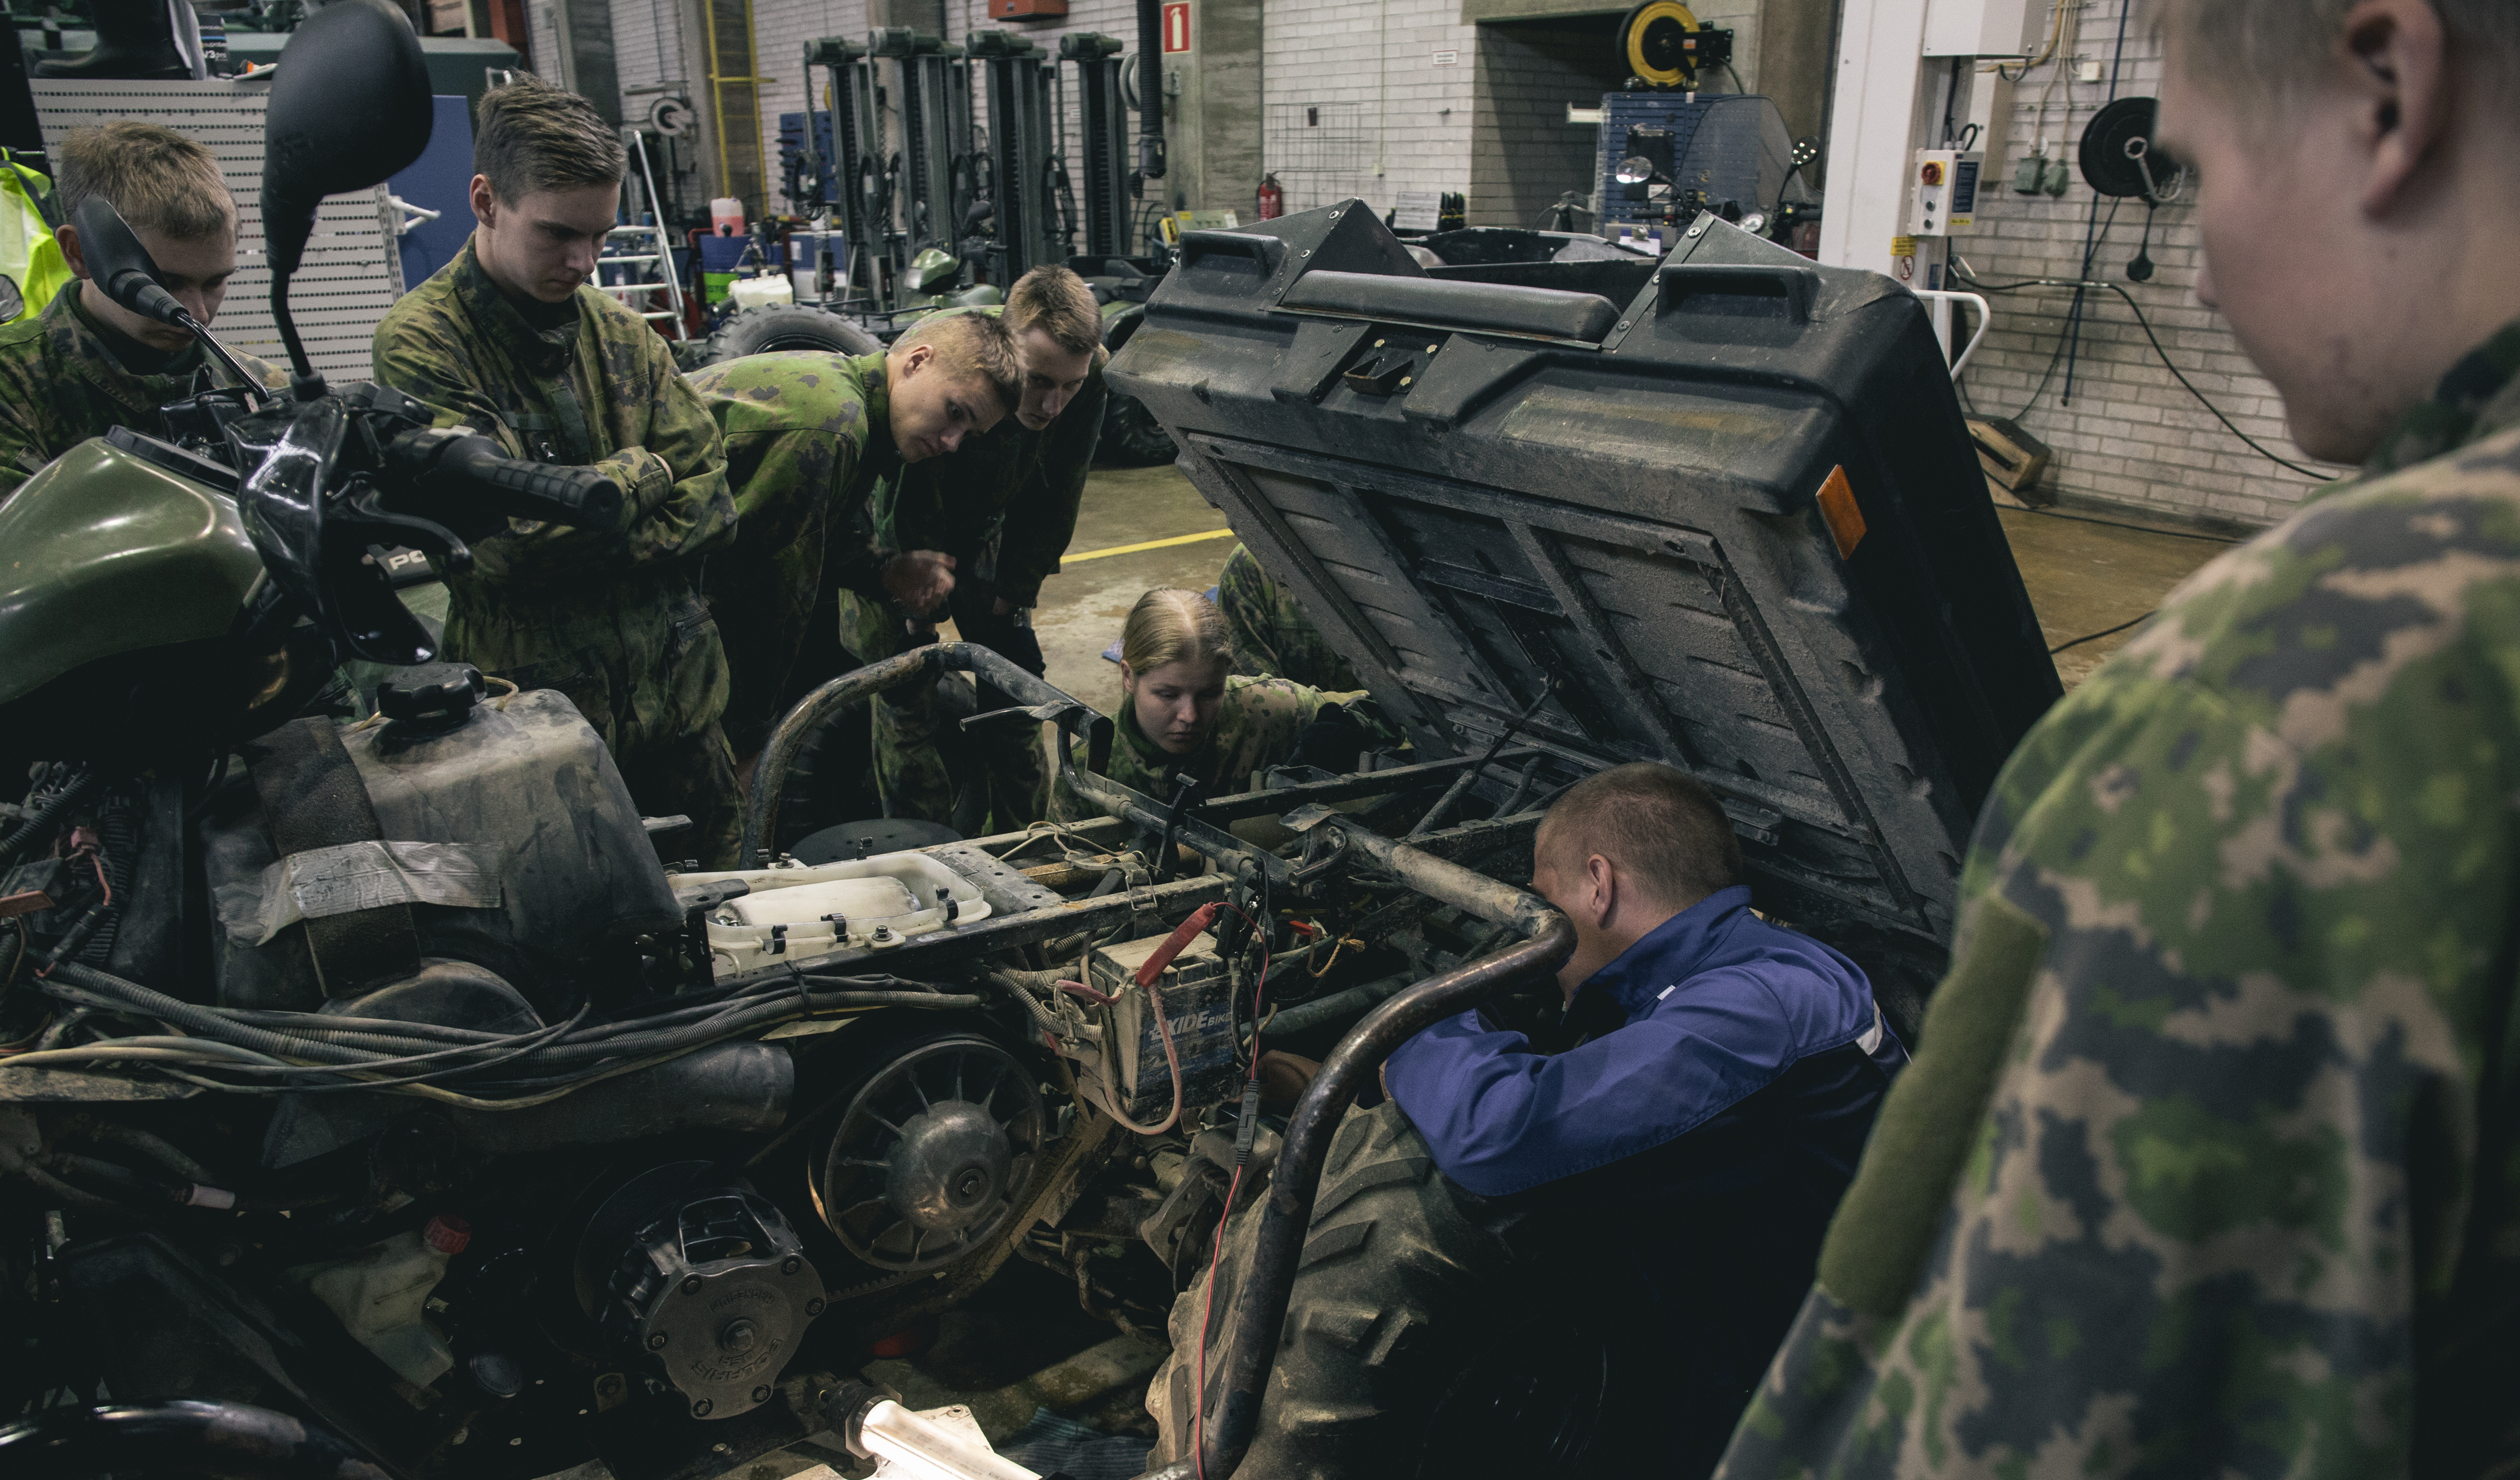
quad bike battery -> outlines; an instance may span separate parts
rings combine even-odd
[[[1211,933],[1195,935],[1157,975],[1154,985],[1181,1068],[1185,1107],[1233,1099],[1243,1075],[1237,1061],[1231,984]],[[1158,935],[1097,950],[1092,957],[1093,987],[1117,998],[1110,1010],[1117,1033],[1117,1069],[1122,1108],[1131,1118],[1144,1122],[1162,1118],[1172,1101],[1172,1077],[1148,993],[1135,985],[1143,966],[1166,941]]]

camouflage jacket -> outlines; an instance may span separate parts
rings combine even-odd
[[[1361,690],[1365,685],[1352,666],[1328,642],[1297,605],[1291,592],[1272,580],[1246,547],[1238,542],[1229,555],[1220,575],[1218,603],[1225,616],[1241,671],[1259,675],[1283,677],[1303,685],[1335,691]]]
[[[172,357],[161,370],[140,375],[127,369],[101,326],[78,299],[82,281],[73,279],[40,314],[0,328],[0,498],[61,454],[118,424],[155,436],[161,433],[158,407],[193,396],[202,376],[213,386],[232,385],[234,379],[220,362],[197,344]],[[240,352],[237,360],[267,386],[286,389],[287,373]]]
[[[881,557],[876,549],[873,493],[878,476],[899,465],[889,431],[884,355],[852,358],[802,350],[744,356],[698,370],[689,380],[703,394],[723,435],[739,526],[734,544],[706,561],[702,587],[727,645],[732,680],[726,725],[740,751],[749,751],[771,721],[821,592],[833,585],[878,599]]]
[[[692,586],[698,555],[729,542],[736,524],[719,429],[699,396],[677,373],[668,344],[636,313],[589,286],[558,308],[519,310],[491,283],[468,244],[455,260],[396,302],[375,334],[377,379],[429,404],[440,426],[462,424],[492,437],[514,457],[599,468],[621,484],[626,504],[623,528],[608,532],[519,520],[508,534],[475,542],[473,571],[448,582],[447,654],[511,678],[579,694],[604,693],[610,718],[588,714],[616,746],[692,734],[715,722],[725,698],[724,661],[713,624]]]
[[[2192,575],[2143,631],[2044,718],[2003,770],[1972,841],[1953,968],[1929,1007],[1914,1066],[1892,1091],[1821,1257],[1817,1284],[1731,1445],[1725,1477],[2504,1475],[2520,1455],[2520,1021],[2514,1011],[2520,862],[2520,325],[2464,361],[2362,474]]]
[[[1115,732],[1105,775],[1150,796],[1167,799],[1183,774],[1198,778],[1209,795],[1241,791],[1255,771],[1283,763],[1295,748],[1300,732],[1327,706],[1351,704],[1370,699],[1364,692],[1327,693],[1278,678],[1259,678],[1237,674],[1229,677],[1215,729],[1204,746],[1188,756],[1175,756],[1146,737],[1134,718],[1134,706],[1125,695],[1114,718]],[[1358,714],[1375,742],[1394,742],[1398,736],[1369,705]],[[1061,786],[1058,800],[1061,821],[1100,815]]]
[[[1019,608],[1036,605],[1042,581],[1059,570],[1061,558],[1073,536],[1084,487],[1096,454],[1107,397],[1103,375],[1104,353],[1098,348],[1088,379],[1048,428],[1033,432],[1011,413],[987,433],[968,436],[956,452],[906,466],[879,496],[881,528],[891,551],[933,550],[956,556],[958,580],[987,581],[997,597]],[[997,315],[1000,308],[972,310]]]

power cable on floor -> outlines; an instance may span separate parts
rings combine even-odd
[[[2038,516],[2171,537],[2183,538],[2229,545],[2243,543],[2243,538],[2220,535],[2199,531],[2175,530],[2034,507],[2013,508],[1998,505],[1999,512]]]
[[[2070,649],[2123,632],[2141,623],[2153,615],[2158,608],[2154,608],[2123,623],[2072,639],[2049,649],[2048,653],[2053,656]]]

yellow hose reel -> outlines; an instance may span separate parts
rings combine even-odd
[[[1664,88],[1694,87],[1700,67],[1717,60],[1700,55],[1701,24],[1691,11],[1678,0],[1646,0],[1630,11],[1619,24],[1618,39],[1621,53],[1631,72],[1647,86]]]

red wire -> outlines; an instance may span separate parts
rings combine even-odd
[[[1210,1265],[1203,1290],[1197,1343],[1196,1376],[1192,1397],[1192,1439],[1195,1475],[1204,1480],[1203,1454],[1203,1411],[1205,1395],[1205,1362],[1214,1284],[1226,1236],[1226,1223],[1233,1211],[1244,1166],[1238,1162],[1229,1186],[1228,1197],[1213,1239]],[[1227,902],[1227,907],[1249,923],[1261,939],[1264,962],[1254,988],[1253,1028],[1247,1082],[1259,1079],[1261,1009],[1271,957],[1268,933],[1241,909]]]

